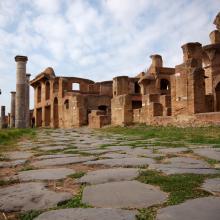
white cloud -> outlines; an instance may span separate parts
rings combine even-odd
[[[0,0],[0,87],[3,91],[0,103],[6,103],[8,107],[10,102],[9,96],[9,92],[15,88],[15,68],[14,55],[19,54],[28,55],[29,59],[27,66],[28,71],[32,73],[32,76],[36,75],[48,66],[52,66],[58,75],[68,75],[70,74],[81,77],[90,78],[97,81],[105,80],[109,80],[116,75],[128,75],[133,76],[137,73],[148,67],[150,60],[149,56],[154,53],[162,54],[166,66],[174,66],[182,62],[182,54],[181,45],[190,41],[199,41],[205,44],[209,43],[209,32],[214,29],[212,22],[220,7],[220,0],[182,0],[178,1],[174,0],[101,0],[97,1],[89,0],[12,0]]]
[[[59,12],[62,2],[62,0],[34,0],[30,1],[33,3],[34,8],[38,10],[38,12],[43,13],[55,13]]]

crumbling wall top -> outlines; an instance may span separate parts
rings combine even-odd
[[[203,53],[202,49],[202,45],[198,42],[190,42],[185,44],[181,47],[183,51],[183,58],[184,62],[185,62],[190,59],[194,59],[201,60],[202,58],[202,53]]]
[[[220,31],[220,11],[216,16],[214,21],[213,24],[215,24],[217,29]]]
[[[153,60],[152,61],[151,67],[163,67],[163,63],[162,56],[158,54],[153,54],[155,55],[152,55],[149,57]]]

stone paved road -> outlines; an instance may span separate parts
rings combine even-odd
[[[42,214],[35,219],[80,219],[91,220],[95,219],[102,220],[135,220],[139,209],[154,205],[158,207],[156,219],[176,219],[177,214],[179,219],[210,219],[215,220],[219,219],[220,200],[220,178],[207,180],[200,187],[211,193],[214,197],[200,198],[186,201],[175,208],[174,206],[162,207],[168,198],[168,193],[164,192],[157,186],[141,183],[135,180],[141,170],[155,170],[163,172],[163,175],[191,173],[202,174],[218,174],[219,170],[210,165],[205,158],[213,158],[218,161],[219,150],[213,148],[197,149],[189,146],[176,148],[166,147],[159,147],[155,150],[151,145],[146,144],[145,140],[138,140],[137,148],[132,148],[135,143],[134,138],[122,138],[118,135],[107,135],[84,128],[78,129],[43,129],[37,131],[37,139],[18,142],[18,150],[5,154],[5,161],[0,161],[0,181],[7,181],[5,185],[0,187],[0,220],[4,214],[9,219],[19,219],[14,212],[24,212],[32,210],[41,210]],[[77,207],[61,206],[57,209],[58,204],[77,197],[85,204]],[[202,217],[198,209],[204,208],[206,215]],[[48,208],[55,208],[55,211],[49,211]],[[80,186],[86,183],[85,187]],[[211,203],[215,205],[206,205]]]

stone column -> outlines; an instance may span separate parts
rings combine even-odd
[[[26,126],[27,128],[30,127],[30,88],[29,83],[31,74],[26,74],[26,88],[25,95],[26,95],[25,99],[26,103],[25,102],[26,110]]]
[[[16,77],[16,97],[15,116],[15,127],[18,128],[25,128],[26,126],[26,103],[25,99],[26,97],[25,93],[26,89],[26,63],[28,59],[26,56],[21,56],[17,55],[15,58],[16,64],[17,62]]]
[[[10,121],[10,127],[13,128],[15,127],[15,104],[16,92],[12,91],[11,94],[11,106]]]
[[[5,106],[1,106],[1,128],[5,128]]]

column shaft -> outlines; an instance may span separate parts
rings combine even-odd
[[[25,96],[26,94],[25,100],[26,104],[25,102],[26,110],[26,126],[27,128],[30,127],[30,89],[29,84],[30,78],[30,74],[26,74],[26,87]]]
[[[5,128],[6,127],[5,120],[5,106],[1,106],[1,128]]]
[[[16,80],[16,97],[15,116],[15,127],[18,128],[25,128],[26,126],[26,100],[25,102],[26,94],[25,96],[26,88],[26,67],[27,57],[23,56],[16,56],[15,59],[16,63],[17,61]]]
[[[15,102],[16,92],[11,92],[11,106],[10,121],[10,127],[13,128],[15,127]]]

